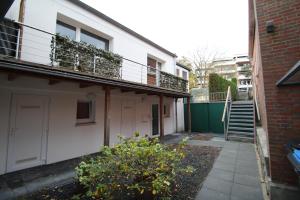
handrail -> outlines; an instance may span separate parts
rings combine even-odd
[[[224,108],[222,119],[222,122],[224,122],[227,109],[229,100],[231,101],[231,93],[230,86],[228,86],[227,95]]]

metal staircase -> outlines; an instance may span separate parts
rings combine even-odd
[[[253,101],[233,101],[231,105],[229,113],[229,117],[227,131],[227,138],[228,140],[249,141],[253,142],[254,138],[254,130],[255,132],[254,125],[254,108]]]

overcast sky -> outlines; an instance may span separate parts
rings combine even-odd
[[[149,1],[145,0],[81,0],[86,3],[124,25],[149,39],[172,52],[174,52],[179,56],[190,56],[195,50],[200,49],[207,48],[211,51],[216,51],[227,57],[239,54],[246,54],[248,50],[248,0],[153,0]]]

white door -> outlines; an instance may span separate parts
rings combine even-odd
[[[7,172],[10,172],[35,166],[45,164],[46,158],[47,126],[48,128],[48,108],[49,98],[45,96],[33,95],[13,95],[11,111],[11,117],[10,124],[8,152],[7,165]]]
[[[128,102],[124,101],[123,103],[122,101],[122,109],[121,128],[121,132],[122,136],[127,137],[125,138],[132,137],[135,129],[135,110],[134,103],[132,102]]]

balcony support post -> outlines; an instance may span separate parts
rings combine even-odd
[[[188,132],[190,135],[191,131],[191,112],[190,101],[190,97],[187,97],[187,114],[188,120],[187,118],[188,128]]]
[[[176,123],[175,121],[176,125],[176,134],[178,131],[178,116],[177,112],[178,114],[177,107],[178,98],[176,96],[175,101],[175,115]]]
[[[159,111],[160,111],[159,117],[160,121],[160,138],[163,138],[164,134],[164,102],[163,95],[160,95],[160,101],[159,105],[160,109]]]
[[[109,146],[110,132],[110,101],[110,87],[106,86],[104,89],[105,91],[105,95],[104,112],[104,144],[105,146]]]

